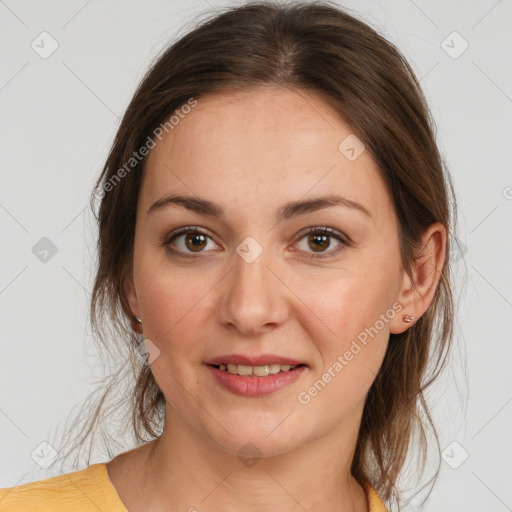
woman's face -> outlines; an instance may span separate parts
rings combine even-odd
[[[402,321],[397,298],[406,278],[401,268],[396,215],[390,198],[370,155],[353,136],[350,127],[320,98],[301,92],[265,88],[254,91],[204,96],[150,152],[138,204],[134,254],[133,283],[128,283],[128,296],[133,313],[142,317],[145,338],[158,348],[151,369],[168,402],[168,410],[199,434],[225,450],[236,452],[249,441],[263,454],[281,453],[327,436],[357,435],[365,398],[382,362],[390,333]],[[302,364],[283,387],[283,377],[226,375],[205,362],[231,355],[259,358],[264,373],[284,368],[263,366],[280,356]],[[248,368],[234,367],[241,374]]]

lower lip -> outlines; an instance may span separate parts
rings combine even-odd
[[[295,382],[306,369],[306,366],[299,366],[292,370],[264,377],[234,375],[211,365],[207,365],[208,368],[220,384],[233,393],[244,396],[257,397],[271,394]]]

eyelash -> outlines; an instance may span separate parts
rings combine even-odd
[[[350,245],[350,243],[335,231],[331,228],[322,226],[310,227],[300,235],[295,243],[297,243],[305,237],[312,234],[326,235],[339,241],[341,245],[335,249],[324,252],[316,253],[311,253],[311,259],[317,259],[326,258],[337,254],[346,247]],[[171,247],[172,242],[181,235],[186,234],[201,234],[213,240],[211,236],[208,233],[197,226],[190,226],[181,228],[167,236],[162,240],[161,245],[166,247],[172,253],[181,257],[190,258],[195,258],[200,257],[201,252],[195,253],[185,253],[181,250],[177,250]]]

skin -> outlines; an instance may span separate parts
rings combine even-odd
[[[227,511],[368,511],[368,503],[362,486],[349,474],[365,399],[384,357],[390,333],[401,333],[412,325],[403,321],[403,313],[419,318],[432,301],[444,261],[446,231],[440,223],[432,224],[423,236],[425,250],[410,276],[401,268],[396,214],[391,199],[368,150],[351,162],[337,147],[353,131],[322,99],[308,93],[268,87],[254,90],[205,96],[150,153],[138,203],[132,275],[125,286],[132,313],[141,317],[145,337],[161,351],[150,367],[167,400],[166,419],[161,438],[114,458],[107,466],[110,479],[130,512],[170,510]],[[309,365],[296,383],[265,397],[242,397],[219,386],[203,362],[210,358],[231,353],[254,355],[269,353],[292,357]],[[373,325],[395,302],[403,307],[308,404],[301,404],[296,396],[317,381],[365,328]],[[314,198],[331,194],[343,196],[364,205],[371,215],[338,204],[276,223],[274,212],[286,202]],[[174,204],[148,214],[152,203],[170,193],[204,198],[221,206],[225,214],[221,220]],[[177,229],[188,226],[199,226],[210,237],[197,253],[183,235],[174,240],[174,248],[196,257],[188,258],[172,254],[160,241]],[[352,240],[345,247],[332,236],[319,254],[301,231],[323,225]],[[264,251],[250,264],[236,253],[237,246],[250,235]],[[238,453],[250,441],[262,455],[251,468],[241,462]]]

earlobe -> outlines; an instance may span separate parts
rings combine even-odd
[[[125,295],[131,310],[132,314],[136,317],[140,316],[139,304],[134,284],[133,275],[134,274],[130,273],[125,280],[123,288],[124,288]]]
[[[429,226],[422,237],[422,249],[420,253],[412,263],[412,277],[405,272],[402,286],[397,299],[403,309],[393,320],[390,325],[390,331],[394,334],[402,333],[413,325],[415,321],[423,315],[430,305],[434,297],[445,261],[446,253],[446,229],[441,223],[437,222]]]
[[[397,300],[400,305],[400,309],[390,323],[390,332],[393,334],[398,334],[403,332],[409,328],[417,317],[413,309],[413,304],[414,302],[413,297],[414,289],[413,280],[409,274],[404,269],[402,284]]]

